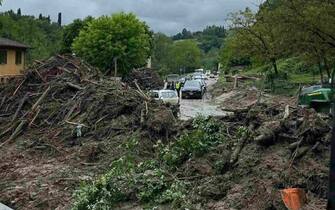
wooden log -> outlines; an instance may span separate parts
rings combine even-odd
[[[232,88],[237,89],[238,87],[238,77],[235,76],[234,79],[234,87]]]
[[[26,78],[23,80],[22,81],[18,86],[14,92],[13,95],[14,97],[18,91],[24,83],[26,80]]]
[[[245,135],[241,138],[240,138],[231,156],[230,163],[231,164],[233,164],[237,162],[238,160],[239,155],[244,146],[244,145],[248,138],[248,135]]]
[[[300,158],[307,154],[308,150],[309,152],[311,148],[309,146],[306,146],[299,148],[297,151],[295,158]]]
[[[259,145],[265,146],[269,146],[275,143],[276,141],[277,134],[282,130],[282,123],[279,121],[273,121],[269,122],[266,122],[258,131],[259,135],[254,139]]]
[[[66,85],[74,89],[79,90],[84,90],[85,88],[79,86],[69,82],[66,82]]]
[[[72,106],[68,113],[66,115],[64,119],[66,121],[72,119],[70,118],[72,114],[76,108],[77,107],[77,103],[75,103],[74,106]]]
[[[44,78],[42,76],[37,69],[34,69],[34,73],[35,71],[36,73],[44,83],[48,82],[44,79],[46,78]]]
[[[1,109],[7,98],[7,96],[4,96],[1,101],[0,105],[0,109]]]
[[[137,89],[138,89],[138,92],[145,100],[150,101],[151,100],[149,96],[148,96],[142,91],[137,82],[137,80],[134,80],[134,83]]]
[[[12,122],[14,122],[17,118],[23,106],[29,97],[29,95],[30,94],[26,93],[23,98],[20,102],[18,107],[11,121]]]
[[[28,127],[31,127],[34,123],[38,116],[41,110],[39,106],[38,105],[37,111],[35,115],[29,124]]]
[[[300,140],[289,145],[289,149],[291,150],[295,150],[299,145],[300,147],[301,142],[302,144],[303,139]]]
[[[37,108],[41,103],[47,95],[51,89],[50,85],[41,96],[32,107],[32,112],[35,112]]]
[[[15,139],[22,131],[26,125],[27,124],[27,120],[22,120],[20,124],[17,127],[8,140],[1,144],[0,147],[0,148],[4,146],[6,144],[12,141],[12,140],[16,140]]]
[[[19,121],[15,122],[17,123],[14,123],[8,128],[0,134],[0,139],[2,137],[14,129],[18,126]]]

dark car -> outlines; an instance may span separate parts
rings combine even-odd
[[[202,99],[202,98],[204,94],[204,90],[200,81],[194,80],[189,80],[187,81],[186,81],[182,89],[181,88],[182,93],[182,97],[183,99],[188,98],[195,98]]]

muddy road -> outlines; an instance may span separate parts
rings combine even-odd
[[[180,118],[182,120],[187,120],[195,117],[199,115],[206,116],[223,116],[227,115],[227,113],[221,110],[217,104],[216,105],[214,99],[210,93],[211,88],[213,88],[213,85],[217,82],[217,78],[213,78],[215,79],[210,79],[206,80],[207,87],[207,91],[203,98],[204,99],[182,99],[180,105],[180,113],[181,111]]]

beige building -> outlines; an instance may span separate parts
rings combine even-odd
[[[25,56],[26,52],[29,47],[28,46],[18,42],[11,40],[3,38],[0,38],[0,83],[5,81],[9,78],[13,77],[22,76],[23,75],[23,71],[25,67]]]

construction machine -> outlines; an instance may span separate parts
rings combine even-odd
[[[326,113],[333,113],[332,108],[332,106],[335,100],[334,76],[334,72],[333,71],[332,77],[329,81],[329,83],[328,84],[309,86],[311,87],[302,88],[299,93],[299,99],[298,101],[300,106],[306,107],[309,108],[314,108],[317,112]]]

